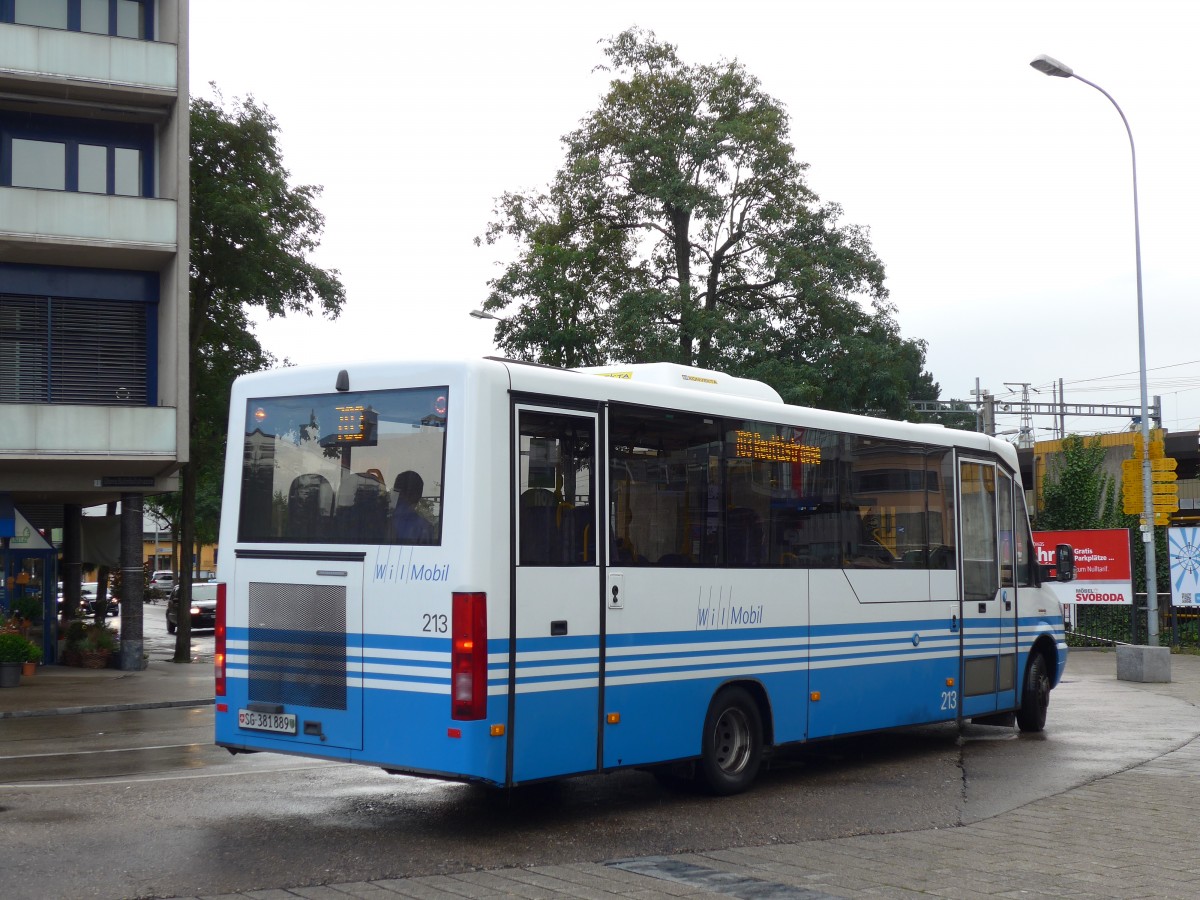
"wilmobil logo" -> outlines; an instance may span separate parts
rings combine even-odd
[[[764,622],[764,605],[746,606],[729,602],[723,602],[716,605],[710,603],[697,605],[696,630],[754,626],[761,626]]]
[[[385,560],[375,563],[373,581],[378,582],[389,582],[393,583],[412,582],[423,582],[440,583],[449,581],[449,563],[430,565],[426,564]]]

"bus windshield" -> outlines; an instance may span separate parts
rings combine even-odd
[[[448,387],[439,387],[249,399],[245,412],[244,448],[238,537],[240,541],[333,544],[440,544]]]

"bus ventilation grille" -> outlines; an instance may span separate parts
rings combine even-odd
[[[248,655],[249,701],[340,710],[346,710],[346,590],[344,586],[259,582],[249,584],[249,640]]]

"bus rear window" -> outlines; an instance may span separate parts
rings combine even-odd
[[[240,541],[318,544],[440,544],[441,537],[448,387],[443,387],[250,399],[247,404],[239,529]]]

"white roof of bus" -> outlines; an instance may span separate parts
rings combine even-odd
[[[576,370],[584,373],[618,379],[662,386],[686,388],[698,391],[783,403],[779,393],[763,382],[732,376],[720,372],[666,362],[640,364],[587,367]]]
[[[378,389],[415,383],[421,377],[427,385],[465,379],[486,382],[502,378],[512,390],[536,394],[570,396],[598,402],[612,400],[650,406],[662,405],[693,412],[847,432],[941,446],[951,445],[1001,456],[1014,469],[1018,468],[1016,449],[1008,442],[978,433],[782,404],[777,392],[760,382],[667,363],[596,367],[588,369],[568,370],[511,360],[488,358],[362,362],[350,364],[294,367],[240,376],[232,392],[235,400],[270,394],[332,393],[340,369],[349,370],[351,390]],[[623,378],[616,373],[631,373]]]

